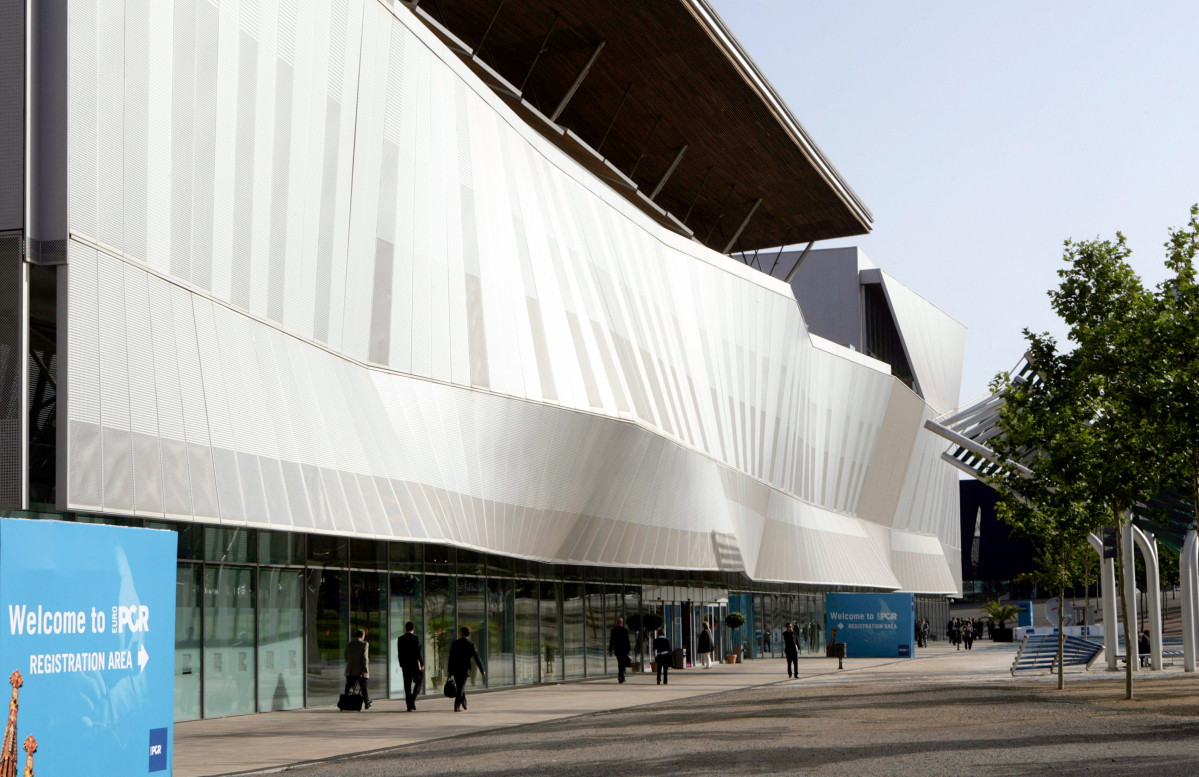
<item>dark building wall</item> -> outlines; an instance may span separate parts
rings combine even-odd
[[[980,481],[971,479],[959,481],[963,580],[1010,580],[1020,574],[1035,571],[1035,547],[1027,540],[1011,536],[1008,526],[999,520],[996,513],[998,494],[994,489]],[[971,562],[976,518],[980,507],[981,511],[978,563],[976,568]]]

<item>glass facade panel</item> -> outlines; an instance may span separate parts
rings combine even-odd
[[[425,648],[427,688],[440,690],[446,679],[446,671],[450,643],[455,638],[456,624],[456,611],[454,578],[440,575],[428,575],[424,577],[426,634]]]
[[[258,711],[273,711],[300,708],[304,702],[304,655],[303,572],[296,569],[264,568],[259,572],[258,605],[258,656],[259,676]]]
[[[456,554],[457,558],[457,574],[462,575],[484,575],[486,565],[485,562],[486,558],[485,554],[473,551],[462,549],[458,549]]]
[[[201,613],[201,566],[192,564],[178,564],[177,572],[175,628],[176,642],[174,665],[175,669],[174,695],[175,721],[198,720],[201,716],[201,705],[200,701],[202,664],[201,653],[202,618]]]
[[[781,656],[783,623],[794,623],[803,655],[824,655],[826,635],[823,593],[784,593],[784,586],[748,584],[741,576],[683,575],[536,563],[430,545],[352,540],[268,531],[253,531],[153,522],[180,530],[180,554],[226,559],[247,557],[261,565],[181,562],[177,573],[175,717],[180,720],[332,704],[344,686],[344,646],[356,628],[368,631],[372,696],[400,698],[404,690],[394,642],[406,621],[413,620],[426,655],[425,692],[444,683],[449,646],[462,625],[470,626],[489,673],[485,681],[473,675],[471,686],[504,687],[614,674],[616,662],[607,656],[607,635],[618,617],[624,618],[633,639],[633,661],[648,662],[653,632],[663,627],[675,648],[692,648],[701,623],[711,622],[719,659],[741,644],[746,659]],[[724,604],[642,600],[643,585],[655,596],[682,582],[693,588],[740,584]],[[745,626],[738,631],[725,628],[724,615],[735,610],[746,616]],[[945,603],[930,596],[917,605],[938,613]],[[314,559],[330,559],[335,566],[315,566]]]
[[[387,640],[388,665],[390,670],[388,691],[391,698],[403,698],[403,676],[398,663],[397,648],[397,638],[404,633],[404,627],[407,621],[413,622],[416,636],[424,643],[425,631],[422,619],[422,579],[419,575],[403,574],[391,574],[390,579],[389,606],[391,627],[391,639]]]
[[[562,609],[561,614],[563,641],[563,648],[561,657],[566,679],[580,678],[586,675],[585,654],[585,605],[583,584],[575,582],[562,583]],[[547,652],[547,666],[551,661]]]
[[[586,655],[586,671],[588,676],[601,676],[605,673],[606,637],[603,587],[589,582],[586,589],[585,635]]]
[[[422,572],[423,558],[423,544],[393,542],[389,544],[390,567],[392,571],[402,571],[418,573]]]
[[[242,528],[229,528],[205,526],[203,531],[204,559],[208,561],[238,563],[254,563],[256,559],[256,531]]]
[[[490,671],[490,663],[487,651],[488,641],[485,618],[486,614],[485,582],[479,577],[459,575],[457,579],[458,583],[457,609],[458,627],[466,626],[471,629],[471,638],[475,643],[485,666]],[[477,666],[472,662],[469,677],[467,681],[468,688],[484,687],[486,679],[479,676]],[[459,637],[456,630],[453,638]],[[460,569],[462,560],[460,555],[459,562]]]
[[[387,543],[381,541],[361,539],[351,539],[349,543],[350,566],[359,569],[369,569],[386,570],[388,566],[388,552]]]
[[[514,684],[515,622],[514,595],[513,580],[492,578],[487,581],[487,679],[489,687],[508,686]]]
[[[204,649],[203,706],[205,717],[244,714],[256,711],[256,693],[254,569],[250,567],[208,566],[204,573]]]
[[[259,531],[257,540],[258,550],[258,563],[263,564],[276,564],[303,565],[306,557],[307,535],[283,532]]]
[[[553,581],[542,581],[540,603],[540,634],[542,657],[542,681],[545,682],[563,679],[561,616],[561,584]]]
[[[452,547],[436,545],[426,545],[424,549],[424,568],[427,573],[448,574],[455,574],[456,549]]]
[[[622,589],[614,586],[607,586],[605,596],[605,609],[604,620],[601,626],[599,648],[606,661],[606,673],[614,675],[617,670],[615,657],[607,655],[608,638],[611,628],[615,626],[616,618],[624,618]]]
[[[387,575],[381,572],[352,571],[351,576],[350,601],[350,637],[359,629],[365,630],[368,647],[368,691],[374,699],[382,696],[388,685],[388,653],[389,633],[386,603]]]
[[[539,682],[541,654],[539,644],[540,619],[539,614],[539,584],[535,581],[517,579],[514,584],[514,603],[516,630],[515,642],[516,680],[517,684],[531,684]]]
[[[340,569],[308,568],[307,573],[306,622],[307,644],[307,705],[312,706],[334,704],[344,688],[345,677],[344,648],[348,641],[349,599],[348,572]]]
[[[344,566],[348,558],[348,542],[346,538],[321,535],[308,535],[307,549],[308,557],[308,563],[314,566]]]

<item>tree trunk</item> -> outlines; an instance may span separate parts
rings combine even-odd
[[[1058,690],[1064,690],[1064,643],[1065,639],[1064,630],[1064,580],[1059,576],[1058,594],[1059,602],[1058,627],[1057,662],[1058,668],[1058,679],[1057,684]]]
[[[1125,624],[1126,678],[1126,699],[1131,701],[1134,697],[1133,692],[1133,661],[1136,654],[1132,632],[1135,624],[1127,623],[1127,599],[1124,581],[1123,544],[1124,540],[1122,530],[1123,520],[1118,512],[1113,511],[1116,528],[1116,586],[1119,592],[1119,612],[1113,628],[1118,628],[1118,624],[1124,620]]]

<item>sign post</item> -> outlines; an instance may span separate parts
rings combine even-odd
[[[0,673],[11,693],[4,739],[0,749],[0,774],[34,774],[33,761],[36,752],[36,773],[42,777],[65,775],[130,776],[171,774],[173,710],[176,535],[172,532],[45,520],[2,519],[0,525]]]

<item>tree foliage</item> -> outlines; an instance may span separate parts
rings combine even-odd
[[[1068,327],[1068,348],[1061,348],[1052,335],[1025,330],[1027,356],[1036,376],[1025,381],[1000,374],[992,386],[1006,396],[998,421],[1003,434],[991,441],[1001,463],[991,479],[1003,495],[998,510],[1001,519],[1037,544],[1043,579],[1055,582],[1060,598],[1077,574],[1077,561],[1086,550],[1087,535],[1100,524],[1121,526],[1126,512],[1149,495],[1157,484],[1159,456],[1142,414],[1143,388],[1128,367],[1141,362],[1145,324],[1153,309],[1152,297],[1128,263],[1129,250],[1122,234],[1114,240],[1066,241],[1059,287],[1049,293],[1053,309]],[[1130,625],[1125,636],[1128,655],[1135,654]],[[1126,681],[1126,695],[1132,697],[1131,666]],[[1059,637],[1059,688],[1063,683]],[[1122,579],[1121,560],[1117,558],[1117,575]]]
[[[1019,613],[1019,608],[1013,604],[1006,604],[1002,603],[997,600],[987,601],[979,610],[1001,629],[1006,628],[1006,622],[1017,618]]]
[[[1194,260],[1199,252],[1199,206],[1192,206],[1187,226],[1172,231],[1166,243],[1166,267],[1171,275],[1158,286],[1153,299],[1151,315],[1146,319],[1142,339],[1145,346],[1137,368],[1142,387],[1141,407],[1143,423],[1155,427],[1162,446],[1170,483],[1179,486],[1192,506],[1199,505],[1199,285]]]

